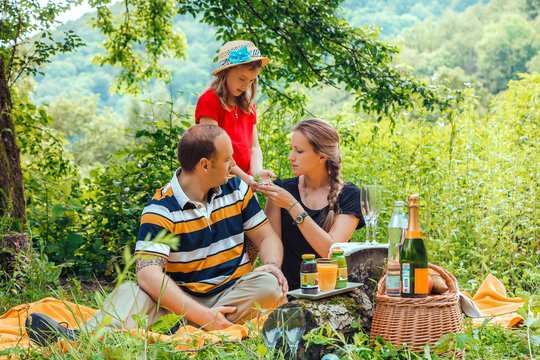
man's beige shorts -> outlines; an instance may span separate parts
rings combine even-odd
[[[235,312],[225,315],[230,322],[239,323],[255,318],[257,314],[255,302],[263,309],[278,307],[283,299],[282,289],[274,275],[264,272],[251,272],[238,279],[234,285],[217,294],[203,297],[191,296],[198,302],[208,307],[227,306],[233,306],[237,308]],[[85,326],[90,330],[102,325],[120,329],[130,330],[141,326],[132,315],[148,315],[146,326],[149,326],[162,316],[172,313],[167,309],[158,307],[156,302],[134,282],[129,282],[118,287],[105,300],[102,309],[93,317],[86,322]]]

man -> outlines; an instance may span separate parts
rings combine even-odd
[[[255,301],[263,308],[277,307],[281,302],[288,288],[286,280],[280,269],[283,253],[281,241],[273,230],[250,188],[237,177],[229,177],[230,171],[235,165],[231,141],[224,130],[214,125],[194,125],[185,132],[178,144],[178,159],[181,167],[176,171],[171,181],[156,192],[143,211],[135,254],[141,255],[136,264],[137,284],[127,282],[115,290],[105,301],[104,308],[86,323],[85,327],[90,330],[104,323],[105,318],[109,326],[125,329],[132,329],[138,326],[132,314],[148,315],[147,327],[161,316],[171,313],[182,315],[188,323],[208,329],[223,329],[235,323],[240,323],[255,316]],[[29,314],[26,325],[30,338],[42,346],[57,340],[59,335],[71,339],[78,335],[77,330],[66,329],[44,314]],[[244,232],[259,249],[262,265],[251,272],[251,265],[244,249]],[[179,235],[179,247],[176,251],[163,243],[150,241],[163,231]]]

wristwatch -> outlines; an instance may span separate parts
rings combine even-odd
[[[295,216],[294,219],[295,223],[298,224],[302,223],[304,220],[304,218],[308,216],[308,213],[304,211],[304,212]]]

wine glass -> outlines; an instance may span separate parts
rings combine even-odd
[[[283,317],[283,327],[286,340],[292,353],[292,358],[297,360],[297,351],[299,343],[305,330],[305,322],[304,313],[301,307],[295,306],[296,307],[284,308],[281,309],[281,313]]]
[[[367,195],[368,201],[367,201],[370,213],[369,220],[371,224],[373,230],[372,242],[373,244],[377,243],[376,238],[376,231],[378,218],[382,205],[382,188],[377,185],[367,185]]]
[[[362,186],[361,189],[360,204],[361,208],[361,212],[363,216],[365,222],[366,232],[366,243],[369,243],[369,227],[371,223],[370,221],[371,219],[371,213],[369,201],[369,190],[367,186]]]
[[[273,358],[273,355],[277,341],[281,338],[282,334],[282,323],[283,317],[281,313],[282,309],[276,309],[269,313],[264,323],[262,328],[264,341],[269,353],[271,358]]]

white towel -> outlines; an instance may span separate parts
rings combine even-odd
[[[379,248],[388,248],[388,243],[376,243],[374,244],[362,242],[339,242],[337,243],[333,243],[330,248],[328,257],[331,257],[333,249],[340,249],[344,250],[344,255],[347,256],[351,254],[360,250],[366,249]]]
[[[460,292],[458,294],[460,299],[459,299],[462,311],[469,317],[473,318],[482,317],[483,315],[474,302],[466,296]]]

